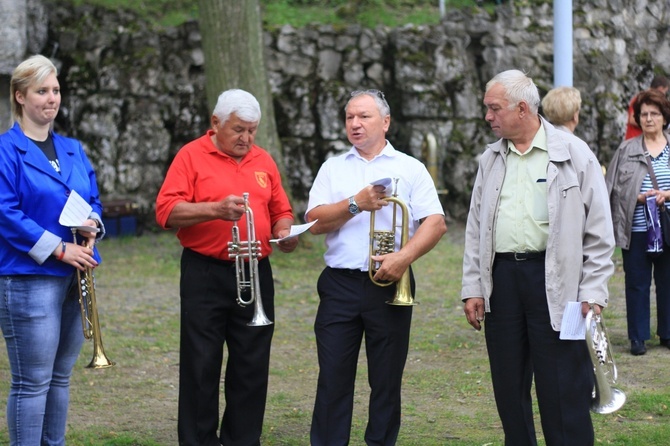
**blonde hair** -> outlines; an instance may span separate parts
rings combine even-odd
[[[573,87],[564,86],[551,89],[541,101],[544,116],[554,125],[561,126],[572,121],[575,115],[581,109],[581,96],[580,91]]]
[[[49,59],[41,55],[33,55],[19,64],[14,70],[10,82],[10,97],[12,117],[14,121],[21,122],[23,115],[23,107],[16,99],[16,92],[19,92],[25,96],[29,88],[34,85],[43,83],[48,76],[52,74],[57,75],[57,68]]]

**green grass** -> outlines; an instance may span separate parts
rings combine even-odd
[[[117,365],[105,370],[84,369],[93,354],[90,342],[85,345],[73,375],[67,440],[69,446],[119,445],[150,446],[176,444],[176,418],[179,335],[179,305],[178,290],[180,249],[174,234],[167,232],[134,238],[108,239],[99,245],[105,261],[96,271],[97,292],[105,351]],[[483,334],[472,330],[465,321],[459,296],[462,253],[462,228],[453,227],[436,248],[417,262],[415,268],[418,285],[410,349],[403,386],[403,420],[398,446],[462,446],[501,445],[503,436],[493,400]],[[323,237],[301,236],[301,244],[294,254],[274,253],[272,259],[276,282],[276,313],[268,399],[263,444],[270,446],[307,445],[318,368],[312,327],[318,301],[314,286],[323,266]],[[619,386],[627,395],[627,403],[614,415],[593,415],[597,444],[636,446],[662,444],[670,435],[670,383],[667,378],[668,350],[649,343],[649,352],[643,357],[633,357],[627,353],[623,276],[617,251],[618,272],[610,282],[611,304],[605,316],[619,370]],[[359,365],[352,431],[352,445],[361,445],[367,417],[367,367],[363,349]],[[8,390],[9,373],[6,354],[0,352],[0,420],[4,419],[4,404]],[[6,423],[0,421],[0,444],[7,444]],[[538,411],[535,421],[541,438]]]

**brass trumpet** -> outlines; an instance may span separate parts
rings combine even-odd
[[[593,365],[595,378],[595,387],[592,395],[591,408],[592,412],[603,414],[608,414],[614,412],[622,407],[626,400],[626,396],[624,392],[612,386],[616,382],[617,376],[617,369],[615,365],[603,320],[602,315],[596,315],[592,306],[586,316],[586,341]]]
[[[382,286],[389,286],[395,282],[380,282],[374,279],[379,266],[372,258],[372,256],[382,255],[391,253],[395,251],[395,246],[397,222],[397,208],[401,209],[401,232],[400,249],[408,242],[409,236],[409,212],[405,203],[397,197],[397,188],[398,178],[393,178],[394,183],[392,196],[383,198],[383,199],[394,204],[392,208],[393,214],[391,228],[387,230],[379,230],[375,229],[375,217],[376,211],[371,211],[370,222],[369,265],[369,274],[370,278],[375,285]],[[411,306],[416,304],[411,293],[410,273],[408,268],[396,283],[396,291],[393,300],[385,302],[388,304],[402,306]]]
[[[258,259],[261,255],[261,248],[260,241],[256,240],[253,214],[248,201],[249,193],[243,193],[244,205],[246,219],[248,239],[247,241],[240,241],[239,227],[236,220],[233,224],[232,233],[232,241],[228,243],[228,250],[230,258],[235,260],[237,283],[237,302],[240,306],[245,307],[253,303],[255,304],[253,319],[246,325],[253,326],[262,326],[274,324],[266,315],[263,308],[261,299],[258,266]],[[248,259],[249,267],[249,276],[248,281],[245,274],[244,259]],[[250,291],[250,297],[247,301],[243,299],[242,294],[248,290]]]
[[[95,291],[95,279],[92,268],[87,266],[83,274],[79,269],[76,270],[83,334],[86,340],[93,339],[93,348],[94,346],[93,358],[86,368],[106,368],[115,365],[105,354],[101,335]],[[77,244],[76,231],[78,229],[72,228],[74,243]]]

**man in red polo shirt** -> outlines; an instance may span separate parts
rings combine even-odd
[[[267,152],[253,143],[261,116],[260,106],[254,96],[244,90],[228,90],[221,94],[211,117],[211,129],[203,136],[187,144],[178,152],[169,169],[156,201],[156,220],[164,228],[178,228],[177,235],[182,246],[180,294],[181,302],[180,363],[178,422],[179,445],[184,446],[259,446],[266,401],[270,353],[273,325],[247,326],[254,317],[255,305],[239,306],[236,267],[228,252],[234,223],[239,220],[240,241],[249,241],[243,195],[248,192],[248,202],[253,215],[255,238],[260,242],[261,252],[258,262],[258,274],[262,307],[270,320],[274,320],[274,288],[269,256],[272,251],[270,240],[288,236],[293,222],[293,213],[276,164]],[[223,419],[219,421],[219,389],[224,342],[228,351],[224,389],[226,404]],[[292,252],[298,244],[295,237],[276,243],[281,252]],[[217,436],[219,422],[222,430]]]

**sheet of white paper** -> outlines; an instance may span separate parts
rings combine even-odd
[[[385,178],[382,178],[377,180],[370,183],[372,186],[379,185],[384,186],[385,189],[389,189],[389,188],[393,183],[393,179],[389,177]]]
[[[89,203],[84,200],[75,190],[72,190],[64,207],[59,218],[59,223],[64,226],[90,232],[99,232],[99,228],[88,226],[84,226],[83,222],[87,220],[92,210],[92,208]]]
[[[581,310],[582,302],[568,302],[563,315],[560,334],[560,339],[565,340],[585,340],[585,334],[586,328],[585,323],[585,319],[582,315]]]
[[[306,231],[318,221],[318,219],[308,223],[300,225],[292,225],[290,229],[290,234],[287,236],[280,239],[271,239],[270,242],[276,243],[280,241],[295,237]]]

